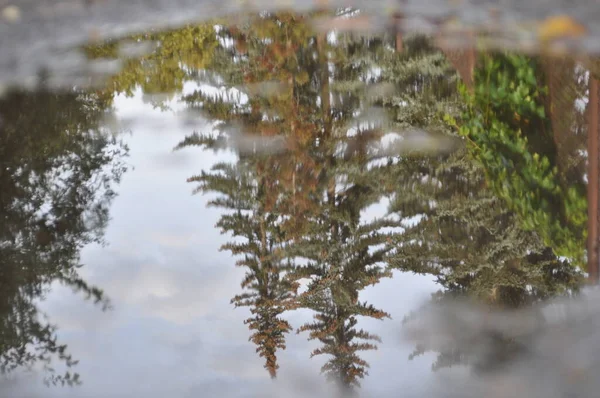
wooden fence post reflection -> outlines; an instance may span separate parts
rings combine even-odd
[[[589,282],[597,285],[599,276],[599,263],[600,257],[598,251],[600,247],[598,243],[600,222],[599,215],[599,184],[600,172],[599,174],[600,160],[598,128],[599,120],[598,85],[598,81],[590,75],[589,80],[588,130],[588,189],[587,193],[588,203],[588,236],[587,249]]]
[[[393,28],[395,33],[395,49],[397,53],[402,52],[403,48],[403,37],[402,26],[403,14],[398,12],[393,14],[392,21]]]
[[[448,46],[446,44],[445,38],[439,34],[435,38],[436,44],[442,51],[450,63],[459,74],[462,81],[466,86],[468,90],[472,91],[474,83],[474,72],[477,60],[477,54],[475,46],[475,35],[471,32],[464,32],[461,39],[464,40],[464,47]]]

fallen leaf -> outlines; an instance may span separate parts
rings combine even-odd
[[[585,34],[586,34],[587,30],[584,26],[580,24],[570,17],[565,15],[559,16],[552,16],[543,21],[538,28],[538,37],[543,41],[549,41],[561,38],[573,38],[580,37]]]

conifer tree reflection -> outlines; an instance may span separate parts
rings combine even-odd
[[[218,164],[212,171],[190,179],[200,183],[199,190],[217,192],[223,195],[211,204],[231,210],[218,224],[223,230],[245,238],[244,244],[232,243],[223,247],[244,257],[237,263],[248,268],[248,276],[242,285],[246,292],[232,300],[238,305],[250,305],[255,317],[248,320],[250,327],[258,329],[251,337],[261,355],[269,351],[265,365],[273,377],[275,368],[269,349],[283,347],[283,334],[290,330],[290,325],[278,317],[282,311],[302,307],[315,311],[316,322],[301,326],[299,331],[309,331],[309,338],[318,340],[324,345],[312,355],[326,354],[330,357],[322,371],[349,391],[366,373],[367,363],[358,356],[359,351],[374,349],[378,337],[356,327],[358,316],[385,318],[386,313],[358,300],[359,291],[388,275],[383,262],[388,249],[379,247],[388,236],[379,229],[396,224],[389,220],[361,221],[361,211],[380,200],[381,167],[371,167],[370,140],[379,135],[376,126],[358,125],[352,137],[347,133],[356,113],[364,113],[369,104],[362,91],[353,87],[367,85],[370,63],[360,63],[354,68],[347,67],[351,62],[348,51],[331,47],[324,34],[312,31],[308,15],[266,13],[252,19],[248,26],[219,28],[219,35],[232,45],[219,47],[214,57],[214,66],[210,73],[220,75],[222,86],[241,89],[249,98],[244,104],[228,93],[216,96],[199,90],[185,98],[189,105],[215,122],[215,133],[195,134],[187,138],[180,146],[196,145],[207,148],[220,148],[225,143],[236,149],[239,159],[235,164]],[[356,60],[366,55],[372,46],[378,52],[382,44],[374,39],[355,43],[349,40],[343,44],[352,48]],[[308,290],[298,297],[296,291],[302,278],[310,279]],[[332,86],[337,81],[351,82],[350,88],[344,85]],[[331,77],[329,63],[336,65]],[[272,330],[277,330],[277,339],[273,339]]]

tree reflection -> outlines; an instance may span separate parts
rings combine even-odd
[[[248,275],[242,285],[246,292],[232,299],[236,305],[250,305],[254,317],[247,321],[256,332],[251,336],[272,377],[277,369],[275,349],[285,347],[283,336],[292,327],[278,315],[286,310],[308,308],[316,312],[315,321],[298,328],[323,344],[312,355],[326,354],[330,357],[321,370],[348,390],[367,374],[368,363],[358,356],[359,351],[374,349],[378,337],[356,327],[358,316],[385,318],[386,313],[358,300],[359,292],[388,275],[383,262],[389,249],[382,247],[388,235],[379,230],[396,225],[396,221],[385,219],[365,222],[360,216],[362,211],[379,200],[383,192],[379,186],[383,166],[371,166],[370,140],[381,134],[381,121],[367,125],[354,120],[355,112],[364,112],[369,105],[362,90],[332,85],[339,81],[367,84],[370,65],[364,63],[348,68],[352,60],[383,49],[378,40],[345,41],[339,49],[326,41],[324,35],[312,30],[306,16],[290,14],[265,14],[252,20],[249,26],[241,28],[224,26],[219,29],[219,36],[231,45],[217,48],[213,73],[221,73],[226,87],[239,87],[249,97],[245,104],[226,94],[214,96],[200,90],[184,98],[189,105],[216,122],[216,132],[189,136],[179,147],[194,145],[215,149],[225,141],[238,149],[239,161],[234,165],[217,164],[211,171],[189,180],[200,183],[199,191],[215,191],[224,195],[210,203],[234,211],[222,217],[218,225],[224,231],[245,238],[243,242],[227,244],[223,248],[244,257],[237,264],[248,268]],[[297,293],[301,280],[310,280],[306,292]],[[348,134],[350,127],[356,132],[352,138]],[[268,82],[278,82],[270,91]],[[277,149],[267,144],[279,142]]]
[[[151,36],[161,43],[152,55],[129,61],[122,74],[110,80],[117,91],[131,93],[135,86],[146,92],[181,90],[185,81],[196,83],[196,91],[179,97],[188,108],[209,119],[211,128],[189,135],[177,148],[196,146],[209,150],[232,149],[237,161],[221,164],[190,178],[197,192],[218,194],[208,203],[225,211],[216,226],[234,238],[221,249],[230,251],[246,271],[241,293],[231,300],[237,306],[249,306],[252,316],[246,320],[252,334],[250,338],[272,378],[278,373],[278,350],[283,349],[292,326],[285,318],[285,312],[301,308],[313,310],[315,320],[297,328],[321,344],[311,355],[327,355],[322,371],[349,393],[367,373],[368,363],[358,354],[375,348],[380,337],[359,328],[360,317],[382,319],[390,316],[383,310],[359,300],[362,291],[398,270],[434,276],[442,290],[432,300],[441,303],[455,297],[474,299],[490,308],[518,309],[552,297],[577,293],[583,275],[576,267],[584,258],[585,190],[583,144],[586,132],[580,101],[585,90],[584,71],[567,59],[557,68],[550,67],[556,60],[503,54],[482,54],[476,65],[474,52],[453,53],[437,48],[430,37],[405,35],[400,47],[395,37],[319,31],[312,22],[324,13],[298,14],[281,12],[249,16],[239,25],[222,21]],[[483,373],[509,361],[523,349],[523,344],[490,332],[472,341],[459,341],[443,349],[420,344],[414,354],[437,349],[436,369],[459,364],[470,364]],[[386,198],[391,201],[386,215],[375,219],[365,218],[365,211]],[[88,52],[96,55],[115,50],[115,44]],[[381,143],[392,138],[401,144],[389,150]],[[483,359],[478,357],[481,344],[491,348]],[[411,145],[410,133],[428,144]],[[456,147],[445,144],[460,141]]]
[[[253,333],[250,339],[257,347],[256,352],[265,359],[265,367],[274,379],[279,366],[277,362],[276,350],[285,348],[285,334],[291,330],[291,326],[281,315],[291,303],[297,286],[283,277],[293,266],[282,258],[280,251],[285,242],[278,220],[279,214],[274,211],[273,204],[272,180],[266,172],[258,174],[260,164],[221,164],[214,166],[210,173],[205,172],[189,180],[199,184],[197,191],[220,193],[219,197],[209,204],[231,212],[222,216],[217,225],[224,233],[231,233],[234,237],[243,239],[224,244],[222,248],[241,258],[235,264],[246,269],[246,275],[241,285],[244,290],[242,294],[237,295],[231,300],[235,305],[249,307],[252,314],[245,322]]]
[[[470,152],[484,168],[491,188],[519,218],[522,228],[535,231],[556,254],[567,257],[576,265],[583,266],[587,205],[581,155],[577,153],[577,146],[581,147],[581,119],[582,109],[577,110],[576,98],[582,99],[585,86],[581,81],[581,71],[572,64],[564,67],[561,74],[556,69],[546,77],[538,59],[512,54],[482,55],[479,66],[475,71],[475,91],[463,95],[467,106],[456,125],[460,134],[468,138]],[[572,146],[564,145],[564,135],[567,131],[571,136]],[[557,86],[558,78],[563,86],[561,91]],[[548,83],[552,89],[550,93]]]
[[[537,108],[524,98],[510,106],[508,90],[502,91],[502,84],[519,86],[519,77],[544,81],[544,75],[533,75],[536,61],[522,56],[502,55],[485,55],[480,68],[475,70],[474,94],[464,89],[461,97],[467,102],[458,127],[459,133],[468,138],[467,147],[449,156],[436,159],[413,159],[405,161],[411,168],[400,171],[402,184],[392,209],[409,216],[420,216],[422,220],[398,239],[399,247],[391,264],[395,267],[433,275],[444,289],[433,300],[440,303],[459,297],[469,297],[496,309],[519,309],[556,296],[575,294],[578,290],[584,275],[575,267],[581,264],[585,217],[582,205],[581,169],[575,144],[569,149],[562,147],[559,152],[548,128],[567,130],[568,121],[554,115],[557,104],[564,104],[555,112],[566,112],[572,119],[571,129],[578,130],[575,94],[570,101],[556,91],[546,99],[542,98],[544,85],[537,85],[538,94],[530,93],[541,105]],[[413,356],[431,350],[440,352],[433,369],[462,364],[472,365],[474,370],[488,372],[515,360],[527,347],[502,333],[482,331],[470,340],[460,340],[440,350],[425,343],[419,345]],[[561,82],[575,84],[562,89],[560,93],[578,92],[577,70],[573,68],[571,77]],[[400,194],[410,188],[415,193],[408,197]],[[489,82],[490,77],[501,79],[501,83]],[[553,105],[544,110],[544,100]],[[559,72],[555,71],[550,80],[557,78]],[[486,95],[493,104],[487,104]]]
[[[163,32],[148,32],[129,37],[126,42],[115,40],[97,46],[84,46],[83,51],[89,59],[116,59],[120,57],[125,57],[124,63],[120,72],[109,78],[104,87],[96,94],[110,104],[115,94],[123,94],[127,96],[133,96],[135,88],[140,87],[145,94],[149,95],[164,94],[173,95],[183,89],[184,82],[189,79],[191,70],[197,71],[210,63],[213,55],[212,51],[217,44],[212,23],[201,24]],[[128,53],[126,49],[128,43],[130,47],[141,46],[144,54],[138,57]],[[155,101],[155,105],[161,105],[161,101]]]
[[[109,206],[116,193],[111,188],[119,180],[125,169],[122,159],[127,149],[113,137],[99,128],[99,121],[104,112],[103,103],[96,96],[80,91],[57,93],[42,88],[31,92],[13,91],[0,98],[0,217],[2,221],[0,229],[0,373],[7,373],[19,367],[31,368],[40,362],[48,373],[47,382],[72,384],[78,382],[78,375],[68,372],[61,374],[54,371],[51,365],[52,358],[58,358],[61,364],[70,367],[77,362],[57,339],[55,326],[48,322],[38,309],[37,302],[43,298],[52,282],[59,281],[106,307],[107,299],[99,288],[88,285],[78,274],[79,252],[85,244],[100,241],[108,219]]]
[[[559,259],[537,231],[523,229],[522,216],[491,189],[487,166],[465,148],[446,156],[391,156],[382,163],[374,143],[387,132],[417,127],[442,136],[455,135],[446,119],[458,116],[466,101],[456,89],[458,77],[440,50],[421,36],[406,38],[400,55],[383,39],[342,36],[334,43],[305,27],[302,16],[264,15],[244,30],[223,28],[219,34],[233,43],[214,58],[221,60],[213,72],[224,71],[225,86],[243,88],[249,99],[243,104],[226,95],[212,95],[199,91],[185,98],[191,106],[218,122],[216,138],[210,134],[190,136],[183,144],[216,147],[223,141],[239,145],[240,134],[253,142],[252,150],[241,151],[237,166],[218,166],[200,178],[201,189],[223,191],[228,176],[227,194],[259,200],[251,207],[262,222],[269,219],[269,250],[262,251],[263,268],[273,275],[271,280],[285,283],[284,296],[275,306],[277,315],[288,309],[307,308],[315,311],[315,321],[298,328],[323,345],[311,354],[329,356],[321,371],[349,392],[367,373],[368,363],[359,356],[359,351],[375,349],[378,336],[357,328],[358,317],[386,318],[388,313],[358,300],[362,289],[390,275],[390,268],[435,275],[446,296],[470,296],[495,307],[518,308],[556,295],[576,292],[581,276],[568,261]],[[483,371],[500,362],[500,353],[509,361],[515,343],[500,336],[483,336],[486,345],[497,347],[486,360],[477,362],[476,368]],[[470,353],[458,344],[449,351],[442,351],[434,368],[473,362]],[[388,217],[366,222],[359,215],[386,195],[393,195]],[[236,233],[248,239],[246,243],[225,246],[237,255],[249,248],[262,248],[258,232],[251,236]],[[394,89],[369,98],[360,86],[383,82]],[[360,116],[373,111],[375,105],[388,116],[371,123],[360,120]],[[276,93],[251,90],[258,84],[274,81],[281,83]],[[264,352],[264,346],[283,348],[282,340],[255,339],[259,352]],[[265,138],[281,137],[283,154],[264,146]],[[238,211],[251,208],[241,200],[227,200],[220,203]],[[400,233],[392,229],[408,219],[418,219]],[[280,321],[279,338],[290,329],[289,323]],[[254,178],[231,174],[240,166]],[[296,294],[297,283],[308,279],[306,290]],[[257,301],[243,301],[259,313]],[[232,226],[228,215],[219,224]],[[373,77],[373,67],[381,69],[380,76]],[[270,260],[276,256],[279,266],[273,267]],[[275,366],[266,361],[272,375]],[[265,323],[269,331],[276,322]],[[416,354],[428,348],[420,345]]]

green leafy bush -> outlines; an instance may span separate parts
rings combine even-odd
[[[584,186],[560,184],[559,171],[554,164],[556,150],[553,146],[551,125],[544,106],[544,96],[548,93],[534,59],[520,55],[483,55],[474,75],[474,90],[470,93],[463,84],[460,90],[465,102],[465,108],[458,120],[446,115],[446,122],[457,129],[459,134],[467,139],[470,152],[484,167],[488,184],[498,196],[504,200],[519,217],[525,229],[537,231],[546,245],[551,246],[557,255],[567,257],[573,265],[583,266],[584,262],[587,212],[587,204]]]

